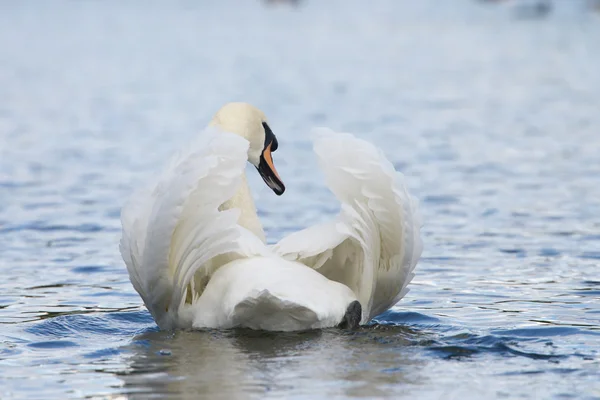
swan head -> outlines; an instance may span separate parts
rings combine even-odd
[[[240,135],[249,141],[248,160],[251,164],[255,166],[266,184],[278,195],[284,194],[285,188],[274,165],[272,157],[272,152],[276,151],[278,147],[278,143],[276,138],[268,124],[266,117],[262,111],[255,107],[247,103],[237,103],[229,103],[222,107],[215,115],[209,125],[215,126],[224,131]]]

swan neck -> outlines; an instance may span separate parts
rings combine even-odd
[[[247,179],[245,173],[243,173],[241,182],[238,189],[232,198],[221,205],[220,210],[225,210],[234,208],[238,208],[241,213],[238,222],[238,224],[244,227],[252,232],[265,243],[266,240],[262,225],[258,217],[257,212]]]

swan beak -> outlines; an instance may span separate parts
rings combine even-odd
[[[264,181],[278,196],[283,194],[285,190],[285,187],[273,163],[271,151],[271,147],[273,143],[273,141],[266,146],[261,155],[260,160],[259,166],[257,168],[260,174]]]

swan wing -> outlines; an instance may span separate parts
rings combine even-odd
[[[134,288],[140,295],[159,326],[164,329],[191,326],[192,316],[182,312],[188,303],[192,303],[200,296],[210,277],[221,265],[241,257],[266,254],[266,248],[262,241],[249,231],[238,225],[239,209],[219,211],[219,206],[233,196],[240,183],[247,159],[248,141],[237,135],[217,131],[213,128],[208,128],[197,141],[177,154],[153,183],[135,193],[123,207],[121,216],[122,230],[120,250]]]
[[[316,270],[328,278],[346,285],[355,293],[362,307],[362,324],[396,304],[408,291],[407,286],[414,275],[413,271],[422,252],[422,242],[420,236],[421,221],[418,210],[418,201],[408,193],[401,173],[396,172],[383,153],[372,144],[346,133],[336,133],[327,129],[318,129],[314,144],[314,149],[328,185],[341,204],[341,211],[335,219],[291,234],[275,245],[273,250],[285,259],[298,261]]]

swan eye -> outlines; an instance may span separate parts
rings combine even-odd
[[[272,152],[276,151],[278,147],[278,143],[276,138],[269,125],[265,122],[262,123],[265,133],[265,137],[264,148],[267,148],[268,145],[271,144],[271,152]]]

